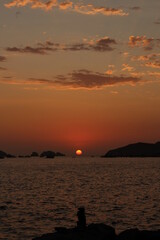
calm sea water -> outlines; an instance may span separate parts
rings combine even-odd
[[[59,226],[64,226],[68,227],[76,225],[76,215],[77,207],[85,205],[87,218],[87,223],[96,222],[102,222],[114,226],[118,232],[127,228],[136,227],[143,229],[160,229],[160,158],[133,159],[125,158],[119,159],[81,158],[66,158],[44,159],[37,158],[23,159],[10,159],[0,160],[0,239],[7,240],[21,240],[30,239],[41,234],[54,231],[54,227]]]

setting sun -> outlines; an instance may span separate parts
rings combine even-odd
[[[81,154],[82,156],[82,150],[76,150],[76,155],[80,156]]]

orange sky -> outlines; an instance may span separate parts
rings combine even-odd
[[[128,1],[122,0],[120,4],[110,0],[106,3],[94,1],[69,1],[65,3],[61,1],[51,1],[49,6],[45,0],[29,1],[8,0],[0,2],[0,27],[1,31],[0,48],[0,149],[12,153],[26,154],[35,151],[39,152],[49,149],[63,152],[70,155],[74,154],[76,149],[82,149],[85,155],[101,155],[111,148],[139,141],[150,142],[160,141],[160,113],[159,109],[160,99],[159,91],[160,87],[160,44],[159,27],[160,21],[159,16],[160,2],[155,0],[153,4],[149,0],[143,1]]]

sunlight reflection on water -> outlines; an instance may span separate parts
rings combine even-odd
[[[118,232],[127,228],[136,227],[143,229],[160,229],[160,158],[132,159],[119,159],[81,158],[66,158],[44,159],[38,158],[20,159],[10,159],[0,160],[0,235],[0,239],[18,240],[25,239],[30,239],[41,234],[54,231],[54,227],[59,226],[64,226],[68,227],[76,225],[76,215],[77,207],[82,205],[86,207],[87,223],[96,222],[102,222],[114,226]]]

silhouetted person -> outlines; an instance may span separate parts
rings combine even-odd
[[[82,229],[86,227],[86,223],[85,208],[84,207],[80,207],[79,209],[78,207],[77,218],[78,216],[77,227]]]

